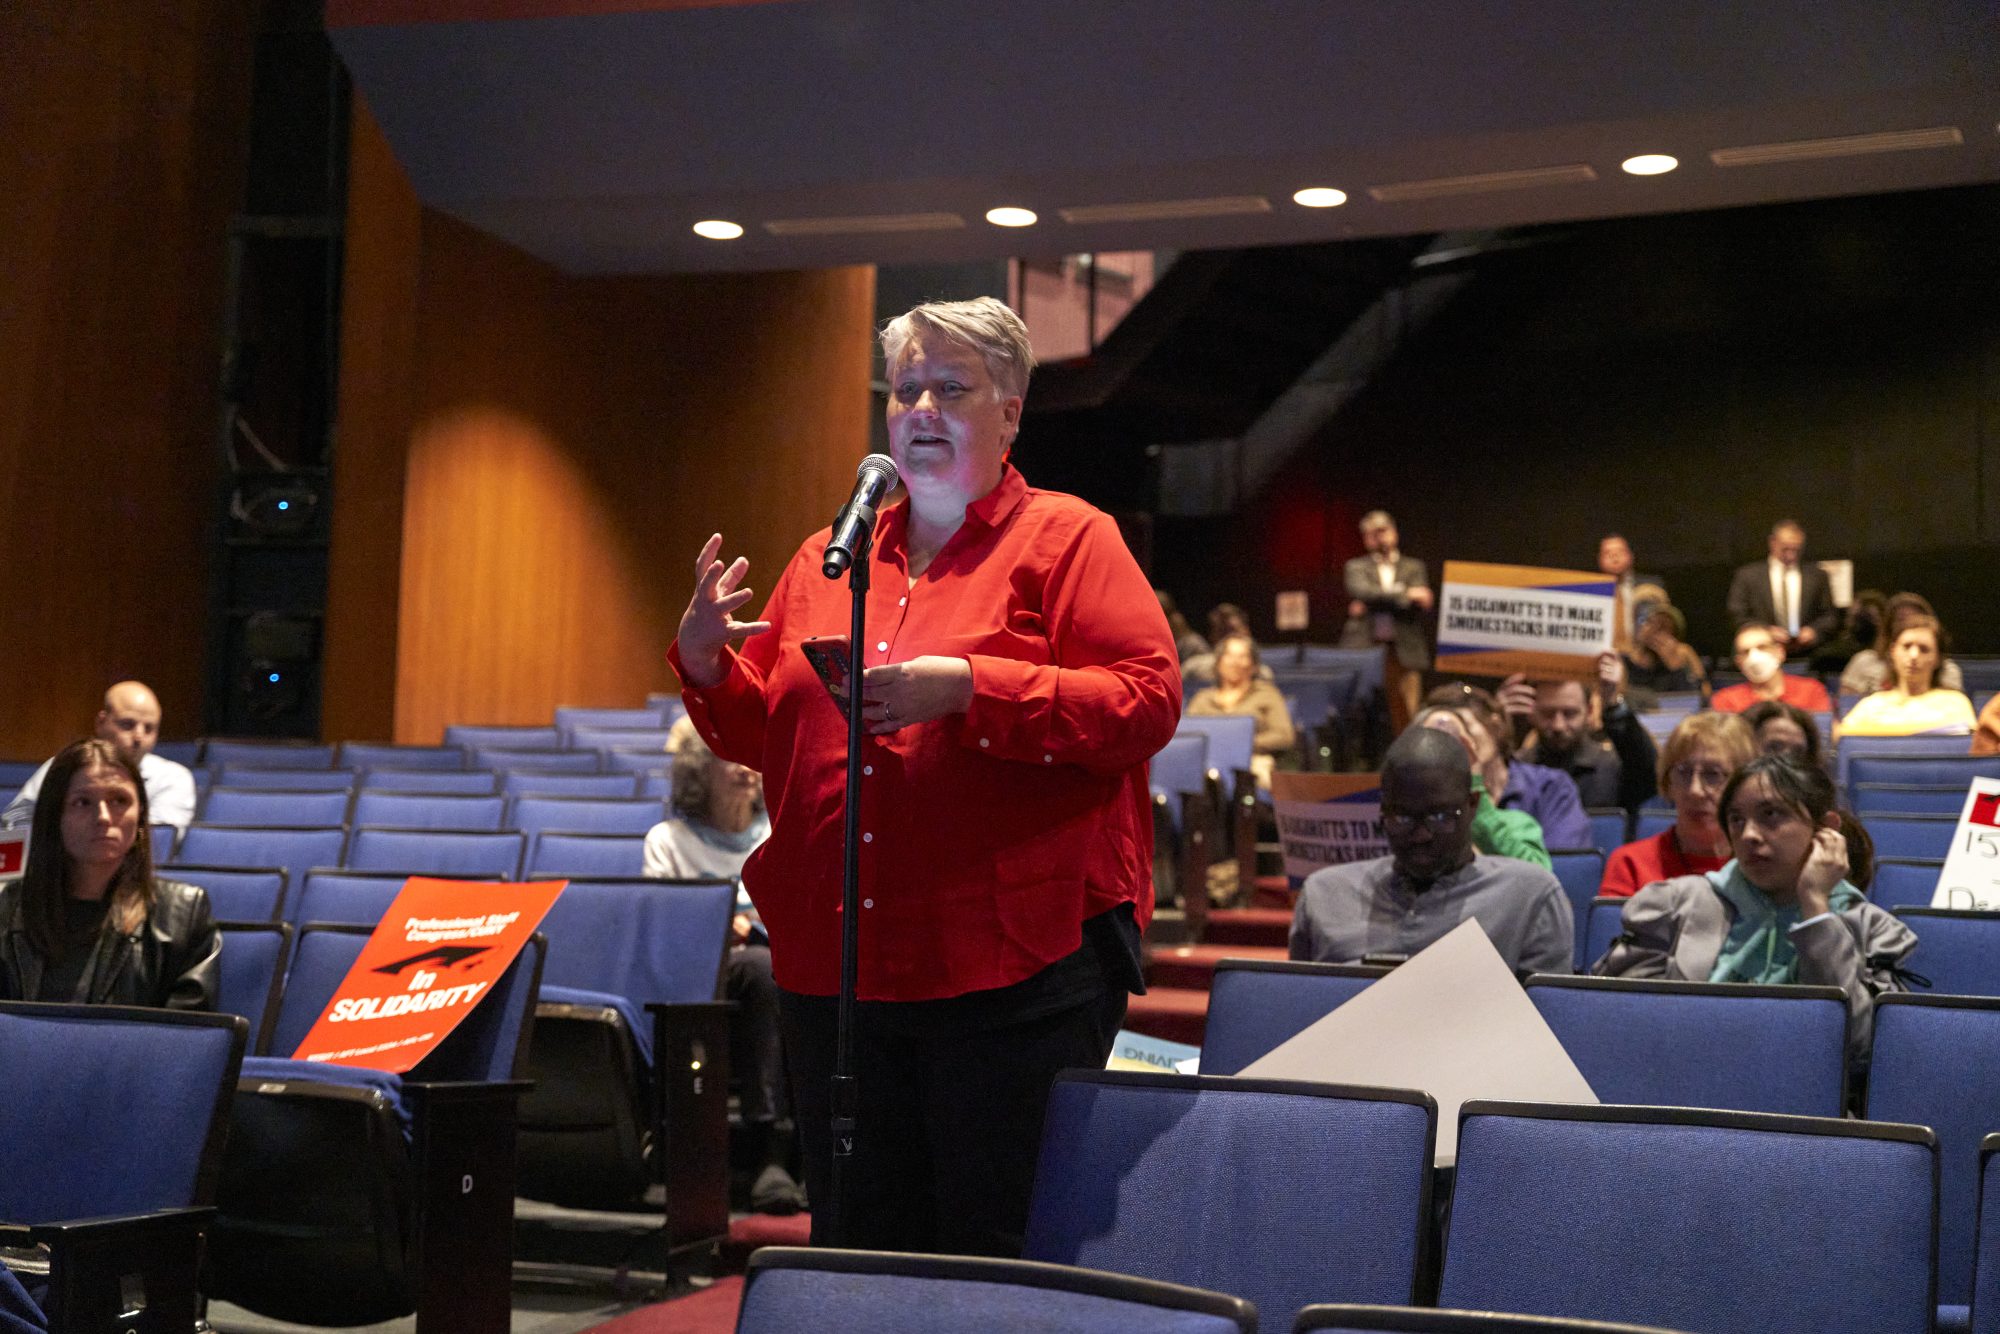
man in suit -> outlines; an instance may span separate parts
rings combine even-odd
[[[1841,615],[1833,600],[1829,580],[1822,570],[1801,560],[1806,534],[1797,522],[1787,519],[1775,524],[1769,535],[1767,560],[1744,565],[1736,569],[1726,603],[1734,630],[1750,625],[1773,626],[1791,657],[1805,654],[1836,633]]]
[[[1661,602],[1669,601],[1663,580],[1657,576],[1634,573],[1635,559],[1629,541],[1622,534],[1612,533],[1599,540],[1598,570],[1616,582],[1614,606],[1613,647],[1622,654],[1632,642],[1637,629],[1636,612],[1639,591],[1644,587],[1647,596]]]
[[[1429,663],[1429,653],[1421,618],[1435,603],[1423,562],[1401,554],[1394,520],[1386,511],[1374,510],[1363,516],[1358,526],[1367,553],[1349,560],[1344,567],[1344,585],[1350,601],[1341,646],[1360,649],[1382,644],[1385,652],[1385,684],[1394,729],[1400,731],[1416,712],[1421,695],[1421,673]]]

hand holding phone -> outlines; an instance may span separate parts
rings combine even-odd
[[[848,672],[851,637],[842,634],[807,637],[802,643],[802,649],[844,719],[849,716],[851,696]]]

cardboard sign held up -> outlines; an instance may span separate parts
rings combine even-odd
[[[401,1072],[410,1071],[483,1001],[530,939],[567,881],[512,883],[453,881],[411,876],[395,899],[319,1018],[292,1056],[296,1059]]]
[[[1932,903],[1935,907],[2000,911],[2000,780],[1983,777],[1972,779],[1958,826],[1938,881]]]
[[[1435,666],[1439,672],[1503,677],[1519,672],[1531,678],[1595,680],[1597,658],[1612,647],[1616,583],[1600,574],[1547,568],[1446,561],[1439,605],[1439,626]]]
[[[1272,775],[1273,808],[1283,850],[1287,877],[1292,889],[1298,889],[1309,874],[1326,866],[1368,860],[1390,854],[1380,823],[1380,783],[1378,775],[1276,772]]]
[[[1439,1105],[1436,1165],[1455,1163],[1458,1111],[1464,1101],[1483,1098],[1595,1105],[1598,1099],[1475,919],[1469,919],[1314,1024],[1241,1070],[1243,1076],[1413,1089],[1429,1093]]]

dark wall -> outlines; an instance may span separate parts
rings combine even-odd
[[[1541,232],[1538,244],[1487,261],[1447,311],[1255,501],[1227,519],[1160,521],[1154,574],[1190,609],[1235,599],[1269,632],[1273,591],[1305,587],[1313,593],[1314,638],[1330,638],[1340,627],[1339,565],[1361,549],[1354,520],[1379,504],[1399,517],[1406,551],[1437,563],[1453,558],[1593,568],[1597,536],[1614,528],[1632,539],[1642,570],[1664,575],[1705,651],[1727,648],[1723,600],[1731,567],[1760,556],[1772,520],[1794,514],[1809,530],[1808,556],[1853,558],[1859,587],[1910,588],[1931,597],[1964,652],[2000,651],[2000,187],[1978,188],[1611,222]]]

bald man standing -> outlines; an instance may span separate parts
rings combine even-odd
[[[127,680],[108,688],[94,723],[94,734],[118,748],[138,765],[146,790],[149,822],[185,828],[193,819],[196,803],[196,785],[190,769],[152,753],[159,736],[161,709],[155,694],[142,682]],[[0,824],[28,823],[50,764],[46,761],[29,779],[0,817]]]

